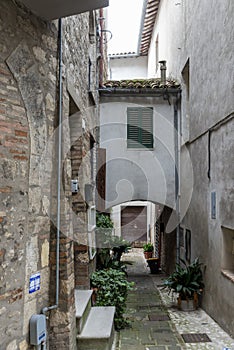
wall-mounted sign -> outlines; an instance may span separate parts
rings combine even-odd
[[[30,277],[29,288],[29,292],[30,294],[35,292],[39,290],[40,290],[40,277],[41,279],[40,273],[36,273],[38,274],[35,274]]]

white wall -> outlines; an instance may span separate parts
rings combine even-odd
[[[100,146],[106,149],[107,164],[106,167],[106,201],[107,209],[118,204],[133,200],[147,200],[167,205],[173,208],[175,195],[174,186],[174,127],[173,123],[174,117],[174,107],[162,99],[158,100],[155,98],[138,98],[138,105],[135,97],[123,97],[113,100],[109,99],[102,101],[100,109],[101,126],[100,135]],[[154,147],[152,150],[144,149],[127,149],[127,106],[153,106]]]
[[[142,79],[147,78],[147,56],[142,56],[140,57],[130,57],[114,58],[110,58],[109,61],[109,78],[112,80],[133,79]]]
[[[161,1],[160,4],[159,11],[153,32],[148,57],[148,77],[160,77],[160,65],[156,73],[156,40],[158,36],[158,46],[159,50],[158,55],[158,60],[167,60],[167,76],[171,76],[170,75],[178,77],[180,70],[180,64],[182,52],[182,43],[184,23],[182,4],[183,0],[180,1],[176,0],[172,0],[168,1]]]
[[[199,256],[205,267],[205,292],[203,298],[203,307],[233,335],[234,325],[234,305],[231,301],[234,294],[234,285],[230,278],[225,277],[222,272],[225,251],[224,242],[224,231],[233,232],[234,228],[233,211],[234,211],[233,176],[234,133],[233,122],[234,101],[233,78],[234,61],[233,48],[234,28],[233,24],[234,6],[233,0],[224,0],[218,2],[214,0],[170,0],[161,0],[159,13],[156,21],[149,53],[148,66],[148,76],[155,76],[155,40],[159,34],[159,60],[166,59],[168,68],[167,75],[171,75],[182,82],[182,129],[187,121],[189,128],[187,147],[192,164],[194,181],[193,188],[189,189],[189,181],[190,175],[188,171],[186,149],[184,145],[181,150],[181,183],[186,191],[181,191],[181,203],[184,207],[184,193],[193,190],[190,206],[183,221],[184,226],[190,229],[192,233],[192,258]],[[190,68],[189,76],[190,84],[188,105],[185,96],[185,86],[181,74],[185,64],[188,59]],[[216,191],[217,200],[216,201],[217,215],[215,219],[211,218],[211,191]],[[209,152],[209,132],[210,134],[210,179],[207,175],[209,168],[208,158]]]

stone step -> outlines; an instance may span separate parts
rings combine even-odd
[[[114,339],[114,321],[115,307],[109,306],[107,307],[92,307],[84,327],[81,333],[77,337],[77,344],[79,350],[111,350]]]
[[[91,298],[93,291],[91,290],[79,290],[75,289],[75,298],[76,316],[76,320],[77,330],[78,334],[80,334],[84,326],[90,311],[91,307]]]

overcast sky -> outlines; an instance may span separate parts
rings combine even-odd
[[[107,29],[111,31],[114,37],[108,42],[108,53],[111,54],[115,53],[132,52],[136,52],[137,50],[139,29],[140,29],[142,7],[143,5],[143,0],[110,0],[110,4],[108,8],[108,18]]]

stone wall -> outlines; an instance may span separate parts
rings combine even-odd
[[[58,85],[58,21],[46,22],[33,15],[16,1],[2,0],[0,6],[0,169],[0,233],[1,237],[0,256],[1,265],[0,294],[0,306],[1,348],[8,350],[20,349],[24,350],[29,349],[29,321],[31,316],[54,303],[55,285],[57,182],[57,165]],[[82,166],[76,175],[80,182],[80,194],[84,210],[80,209],[85,230],[76,232],[75,240],[79,242],[81,233],[87,241],[87,208],[84,195],[84,185],[91,182],[91,162],[89,152],[89,135],[93,133],[94,126],[98,123],[97,110],[93,105],[98,103],[96,91],[90,98],[88,79],[89,58],[93,64],[92,71],[93,77],[97,71],[97,45],[96,38],[91,44],[89,34],[89,12],[81,15],[70,17],[63,20],[63,99],[62,110],[64,119],[62,129],[63,136],[61,182],[61,229],[60,252],[60,285],[59,308],[47,314],[50,339],[50,349],[76,349],[75,333],[74,290],[75,283],[74,262],[74,228],[78,219],[72,209],[72,199],[70,187],[70,181],[74,174],[70,151],[71,137],[69,118],[73,113],[70,105],[71,99],[82,113],[82,123],[77,128],[77,134],[81,135],[83,142],[76,156],[82,160]],[[29,293],[30,276],[40,274],[40,290]],[[87,247],[86,252],[86,265],[94,266],[90,262]]]

